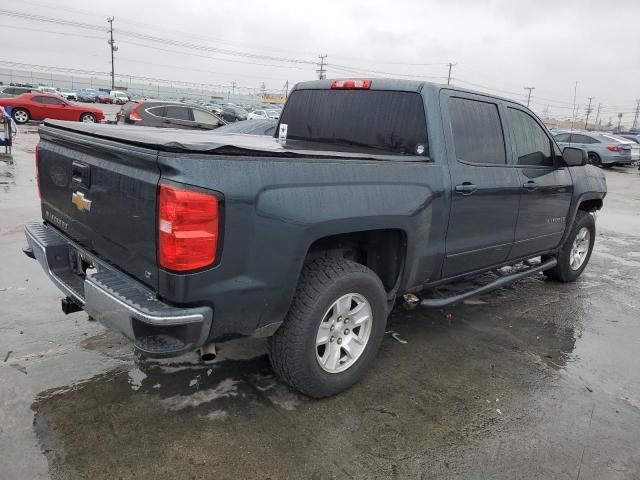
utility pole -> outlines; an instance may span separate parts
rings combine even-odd
[[[621,122],[623,115],[623,113],[618,113],[619,123],[618,121],[617,131],[619,131],[621,127]]]
[[[447,85],[450,85],[452,69],[453,66],[457,65],[457,64],[450,62],[447,63],[448,67],[448,70]]]
[[[260,88],[262,96],[264,97],[266,93],[266,84],[263,82],[262,81]]]
[[[315,71],[317,72],[319,76],[318,78],[321,80],[326,78],[326,69],[325,71],[326,64],[324,63],[324,59],[327,58],[327,54],[323,54],[325,55],[319,55],[318,57],[320,60],[319,65],[319,69]]]
[[[289,82],[288,80],[287,80],[284,86],[285,92],[285,98],[288,98]]]
[[[634,116],[633,127],[631,127],[635,130],[637,128],[638,120],[640,113],[640,99],[637,99],[636,102],[636,107]]]
[[[235,96],[235,90],[237,83],[234,81],[231,82],[232,90],[232,95]]]
[[[115,44],[113,36],[113,25],[114,17],[108,17],[107,20],[110,26],[109,31],[110,39],[107,41],[110,46],[111,58],[111,89],[115,91],[115,81],[114,58],[114,52],[118,50],[118,48]]]
[[[584,127],[585,130],[589,129],[588,128],[588,122],[590,114],[592,111],[591,105],[594,97],[587,97],[589,101],[589,103],[586,109],[586,117]]]
[[[532,97],[532,91],[535,90],[535,87],[524,87],[525,90],[528,90],[527,107],[528,109],[530,105],[531,95]]]
[[[599,115],[601,110],[602,104],[600,103],[598,103],[598,105],[595,119],[594,123],[598,124]]]

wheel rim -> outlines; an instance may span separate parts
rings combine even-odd
[[[82,122],[85,123],[95,123],[95,120],[93,116],[89,114],[86,114],[82,116]]]
[[[576,236],[573,243],[570,254],[570,267],[574,270],[578,270],[584,264],[589,250],[590,238],[590,232],[586,227],[582,227]]]
[[[26,112],[21,110],[19,110],[14,113],[14,118],[16,122],[20,123],[24,123],[28,121],[28,116]]]
[[[588,156],[588,160],[590,164],[596,166],[600,163],[597,156],[595,154],[591,154]]]
[[[355,363],[365,350],[370,337],[372,324],[372,311],[371,306],[365,297],[356,293],[349,293],[341,297],[332,304],[323,317],[318,330],[316,340],[316,358],[322,369],[330,373],[337,373],[345,371]]]

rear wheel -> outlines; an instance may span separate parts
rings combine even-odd
[[[273,369],[281,378],[294,388],[311,397],[319,398],[334,395],[348,388],[361,379],[373,362],[383,337],[387,314],[387,298],[383,285],[375,273],[363,265],[344,259],[321,258],[305,264],[293,302],[283,324],[270,340],[270,358]]]
[[[83,113],[80,118],[80,121],[84,123],[96,123],[97,119],[96,119],[95,115],[94,115],[90,113]]]
[[[601,166],[601,160],[599,156],[597,154],[593,152],[589,152],[588,157],[588,163],[595,166]]]
[[[573,282],[579,277],[586,267],[591,255],[595,239],[595,221],[593,215],[580,209],[577,213],[575,221],[571,231],[564,244],[558,253],[557,258],[558,263],[554,268],[543,272],[548,276],[562,282]]]
[[[15,108],[12,113],[12,116],[14,120],[17,124],[23,124],[27,123],[30,119],[30,114],[26,109],[20,108]]]

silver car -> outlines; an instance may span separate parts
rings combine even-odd
[[[618,165],[627,165],[640,160],[640,145],[630,140],[605,133],[597,132],[576,131],[559,133],[554,135],[555,140],[561,148],[568,146],[579,148],[587,152],[590,164],[598,166],[607,167]]]

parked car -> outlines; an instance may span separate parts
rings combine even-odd
[[[231,106],[225,105],[227,106],[223,106],[223,111],[222,115],[223,119],[227,122],[233,122],[245,120],[248,118],[248,112],[241,108],[235,106]]]
[[[223,119],[204,108],[177,102],[147,101],[143,102],[130,102],[124,105],[115,117],[119,124],[130,124],[142,126],[189,129],[198,129],[211,130],[226,124]]]
[[[0,97],[15,97],[24,93],[30,93],[35,90],[34,88],[9,86],[4,88],[0,89]]]
[[[256,110],[249,113],[247,118],[250,120],[261,119],[272,119],[276,120],[279,118],[280,112],[276,110]]]
[[[82,89],[77,92],[78,98],[79,101],[87,103],[95,103],[96,101],[96,95],[97,91],[98,90],[86,88],[88,89]]]
[[[261,136],[61,124],[47,121],[41,128],[36,160],[43,220],[26,225],[27,255],[36,259],[64,295],[63,312],[83,310],[91,317],[131,338],[135,349],[147,357],[176,356],[222,339],[271,336],[270,357],[274,371],[293,387],[312,398],[330,396],[351,387],[371,366],[384,336],[386,320],[397,297],[423,291],[422,306],[440,308],[538,272],[563,282],[574,282],[586,268],[596,238],[594,212],[602,207],[606,191],[605,173],[587,164],[586,152],[567,146],[562,153],[536,114],[514,101],[425,82],[393,79],[348,79],[305,82],[295,86],[281,115],[277,139]],[[522,267],[468,291],[437,295],[434,288],[518,262]]]
[[[102,111],[98,109],[81,105],[72,104],[57,95],[38,93],[26,93],[16,97],[10,98],[0,98],[0,106],[11,108],[11,113],[12,117],[17,124],[23,124],[31,120],[44,120],[45,118],[93,123],[104,121],[104,115]]]
[[[106,92],[101,91],[97,91],[95,97],[95,102],[97,103],[108,104],[112,104],[114,103],[114,99]]]
[[[620,138],[624,138],[640,144],[640,132],[614,132],[613,135]]]
[[[77,93],[69,90],[60,90],[59,95],[63,98],[67,100],[74,101],[78,101],[78,97]]]
[[[572,132],[566,132],[555,135],[555,140],[561,148],[567,146],[579,148],[587,152],[589,163],[596,166],[601,166],[607,168],[611,166],[622,165],[627,165],[640,159],[640,145],[630,140],[609,134],[597,132],[577,131]]]
[[[251,121],[241,121],[228,124],[221,127],[215,130],[215,134],[241,134],[274,136],[278,122],[273,119],[259,119]]]
[[[61,92],[59,88],[43,86],[41,86],[36,89],[37,92],[54,95],[62,96]]]
[[[113,98],[113,101],[115,104],[122,105],[126,104],[129,100],[129,96],[126,92],[114,90],[112,90],[109,95]]]

